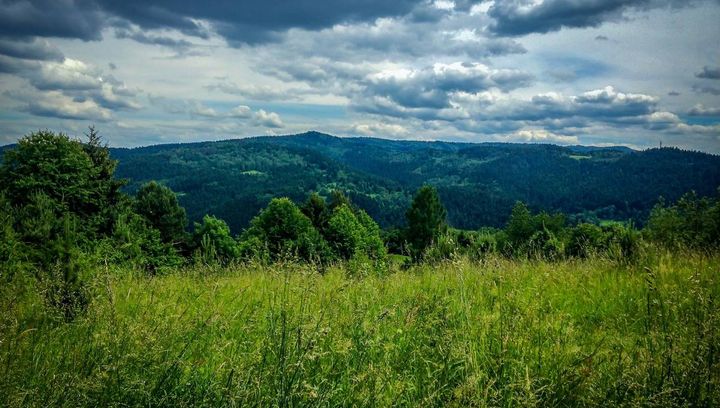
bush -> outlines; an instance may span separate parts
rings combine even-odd
[[[662,199],[653,209],[644,232],[649,239],[657,243],[674,248],[684,247],[698,249],[716,249],[720,247],[720,188],[716,198],[700,198],[693,192],[686,194],[678,200],[677,204],[666,206]]]
[[[640,232],[630,225],[626,225],[614,224],[607,228],[606,232],[607,236],[607,246],[610,257],[618,261],[625,262],[632,262],[639,257],[642,246],[642,238]]]
[[[224,221],[209,215],[205,215],[202,224],[196,222],[192,241],[195,252],[196,259],[204,263],[213,263],[218,262],[222,264],[226,264],[240,257],[240,250],[237,243],[231,236],[229,227]]]
[[[470,245],[469,252],[472,257],[476,259],[481,258],[490,254],[497,252],[498,248],[498,244],[497,239],[495,234],[488,232],[479,232],[475,241]]]
[[[427,247],[423,255],[422,260],[431,263],[437,263],[445,260],[452,259],[459,255],[459,248],[453,234],[449,232],[440,235],[435,239],[431,245]]]
[[[564,254],[564,245],[549,229],[544,228],[534,233],[525,245],[526,245],[525,253],[530,256],[550,260],[560,259]]]
[[[296,257],[302,260],[314,262],[323,262],[331,258],[331,253],[326,242],[311,222],[289,198],[275,198],[256,217],[251,220],[250,226],[240,237],[241,252],[245,255],[252,252],[267,253],[269,260],[273,261]]]
[[[563,255],[564,251],[562,236],[565,230],[565,220],[564,215],[560,214],[551,215],[543,212],[534,216],[523,202],[517,202],[511,212],[500,247],[504,254],[511,256],[538,256],[548,258],[555,258]]]
[[[339,259],[348,260],[357,254],[362,253],[370,259],[378,261],[384,261],[387,254],[384,244],[380,235],[380,230],[376,223],[362,210],[353,211],[348,205],[343,204],[333,210],[333,216],[329,219],[325,234],[325,238],[335,254]]]
[[[347,205],[343,204],[335,209],[332,216],[329,220],[325,236],[328,243],[337,257],[344,260],[348,260],[357,252],[364,251],[364,236],[366,233],[365,229],[357,219],[352,211]]]
[[[82,219],[83,223],[78,226],[78,233],[87,237],[93,238],[108,234],[114,217],[113,212],[122,195],[119,190],[124,183],[113,178],[116,162],[110,159],[107,148],[101,145],[99,137],[93,128],[87,145],[72,139],[61,133],[57,134],[46,130],[32,133],[20,139],[16,147],[5,152],[0,169],[0,188],[13,207],[20,208],[30,204],[33,196],[40,193],[46,197],[47,203],[57,214],[70,213]]]
[[[119,216],[116,222],[112,237],[109,241],[112,249],[107,252],[114,263],[127,264],[138,267],[152,274],[157,274],[161,269],[176,267],[183,263],[183,259],[173,245],[163,242],[160,232],[149,225],[145,218],[130,211],[124,211]]]
[[[607,251],[608,247],[608,238],[602,228],[596,225],[586,223],[582,223],[569,230],[569,241],[566,250],[568,255],[574,257],[587,258]]]

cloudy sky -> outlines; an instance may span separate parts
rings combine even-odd
[[[341,136],[373,136],[397,139],[472,141],[544,142],[561,144],[622,145],[643,148],[665,144],[720,154],[720,0],[435,0],[159,0],[0,0],[0,144],[12,143],[28,132],[44,127],[78,136],[93,123],[114,147],[297,133],[312,129]]]

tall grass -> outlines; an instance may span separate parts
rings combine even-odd
[[[69,324],[45,306],[41,288],[19,275],[2,289],[0,327],[0,406],[351,406],[720,406],[720,305],[720,258],[714,255],[659,253],[636,264],[622,265],[606,260],[568,261],[557,262],[459,259],[438,265],[417,266],[383,276],[349,277],[341,266],[319,273],[311,267],[298,265],[240,266],[218,269],[199,267],[151,278],[129,270],[100,269],[96,273],[86,314]]]

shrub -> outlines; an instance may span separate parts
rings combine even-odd
[[[364,228],[357,219],[352,211],[347,205],[343,204],[335,209],[332,216],[329,220],[325,236],[328,243],[335,253],[340,259],[347,260],[351,258],[356,252],[364,251],[364,236],[366,232]]]
[[[210,263],[219,262],[222,264],[226,264],[240,257],[240,250],[237,243],[231,236],[229,227],[224,221],[209,215],[205,215],[202,224],[196,222],[192,241],[197,259],[205,263]]]
[[[660,244],[675,248],[684,247],[699,249],[715,249],[720,247],[720,189],[717,198],[700,198],[693,192],[684,195],[673,205],[666,206],[662,199],[653,209],[644,232],[648,238]]]
[[[129,264],[140,268],[152,274],[157,274],[160,270],[181,265],[184,261],[174,246],[162,240],[160,232],[149,224],[145,218],[128,210],[121,213],[116,222],[112,237],[109,243],[113,247],[109,252],[112,262],[123,264]]]
[[[585,258],[607,251],[607,237],[602,228],[596,225],[586,223],[582,223],[569,230],[569,241],[566,249],[569,256]]]
[[[606,231],[608,252],[613,259],[623,262],[632,262],[638,258],[642,245],[641,233],[630,225],[625,225],[615,224],[608,227]]]
[[[447,232],[440,235],[435,239],[431,245],[426,248],[422,258],[425,262],[436,263],[449,259],[455,258],[459,253],[459,249],[456,241],[452,233]]]
[[[309,218],[303,214],[297,206],[288,198],[275,198],[256,217],[251,220],[250,226],[242,235],[240,239],[243,254],[247,254],[253,250],[262,251],[261,248],[266,248],[267,254],[271,261],[292,257],[296,257],[302,260],[320,262],[328,260],[331,256],[327,243],[313,225]]]

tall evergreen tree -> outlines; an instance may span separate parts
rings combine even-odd
[[[440,199],[436,189],[430,185],[425,185],[418,190],[411,205],[406,214],[408,224],[407,229],[407,238],[413,258],[419,259],[427,248],[447,229],[446,219],[447,213]]]
[[[141,187],[136,196],[135,206],[135,211],[147,219],[151,226],[159,231],[163,242],[177,244],[185,241],[185,228],[187,224],[187,219],[185,210],[180,205],[174,192],[169,188],[154,181],[150,181]]]
[[[317,230],[322,232],[326,227],[330,212],[324,198],[317,193],[311,193],[306,202],[302,205],[301,210],[311,221]]]

